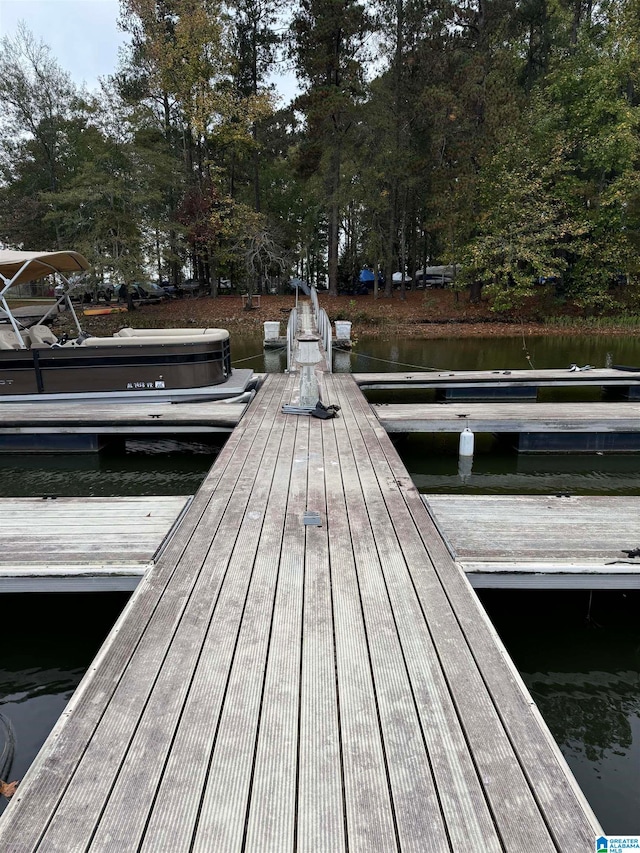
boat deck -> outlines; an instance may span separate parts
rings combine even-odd
[[[0,499],[0,516],[4,520],[0,532],[0,593],[13,592],[133,590],[146,570],[152,565],[164,546],[190,500],[185,496],[155,497],[117,498],[14,498]]]
[[[598,496],[579,496],[475,495],[424,495],[423,499],[447,543],[452,555],[465,571],[474,587],[529,588],[600,588],[611,589],[640,588],[640,556],[628,556],[640,548],[640,497]]]
[[[281,413],[291,398],[295,376],[272,375],[267,380],[222,451],[156,566],[146,575],[0,821],[0,849],[13,853],[32,851],[235,851],[333,853],[340,851],[477,851],[525,853],[538,849],[581,853],[592,848],[599,826],[461,570],[452,559],[390,441],[349,375],[326,376],[327,402],[341,405],[340,417],[330,420]]]

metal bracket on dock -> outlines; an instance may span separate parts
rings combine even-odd
[[[305,511],[303,514],[303,526],[322,526],[322,523],[319,511]]]
[[[310,414],[315,408],[315,406],[299,406],[291,404],[286,404],[282,406],[282,412],[286,414]]]

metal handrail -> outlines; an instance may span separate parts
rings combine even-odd
[[[317,288],[313,285],[310,286],[311,300],[312,304],[315,315],[318,316],[320,310],[318,297],[317,292]]]
[[[323,344],[326,354],[326,360],[328,371],[332,373],[332,335],[331,324],[327,313],[325,309],[320,309],[318,316],[318,328],[323,340]]]
[[[291,370],[295,338],[297,330],[298,321],[297,316],[297,309],[295,308],[290,312],[287,329],[287,371]]]
[[[316,322],[316,325],[321,338],[326,355],[326,360],[329,371],[332,372],[332,332],[330,320],[325,309],[320,308],[316,286],[311,286],[310,290],[311,294],[311,300]]]
[[[332,373],[332,330],[330,321],[327,313],[324,308],[320,308],[316,287],[312,285],[310,289],[312,307],[316,326],[321,339],[326,355],[327,370]],[[287,330],[287,371],[291,370],[292,366],[294,348],[298,324],[297,307],[290,312]]]

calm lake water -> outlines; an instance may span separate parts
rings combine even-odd
[[[588,593],[485,591],[480,596],[607,834],[640,834],[640,593],[596,592],[589,608]],[[15,733],[15,754],[10,778],[23,776],[124,605],[127,596],[102,593],[97,595],[5,596],[1,599],[5,637],[0,663],[0,713],[12,722]],[[421,492],[508,493],[639,494],[640,485],[640,455],[520,456],[512,448],[478,436],[472,476],[463,483],[458,475],[457,439],[412,436],[397,447]],[[135,440],[94,456],[0,456],[0,496],[175,494],[193,494],[216,458],[220,442]],[[440,370],[542,368],[612,364],[640,365],[640,339],[615,337],[583,338],[567,337],[539,338],[383,341],[361,338],[351,353],[335,352],[334,368],[338,371],[373,372],[427,368]],[[262,351],[261,337],[233,341],[234,364],[272,373],[283,369],[286,353]]]

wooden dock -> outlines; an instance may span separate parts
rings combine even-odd
[[[466,427],[475,433],[507,433],[519,435],[519,447],[523,450],[578,450],[593,451],[613,449],[626,450],[637,450],[640,445],[640,404],[629,402],[603,403],[472,403],[374,404],[372,408],[385,430],[391,433],[459,433]]]
[[[267,379],[215,463],[157,564],[144,578],[0,820],[0,849],[6,853],[107,851],[255,851],[259,853],[376,853],[380,851],[527,853],[536,850],[586,853],[602,831],[465,577],[451,557],[389,439],[349,375],[326,376],[327,402],[341,405],[340,418],[324,420],[281,412],[293,395],[295,376],[271,375]],[[306,511],[318,514],[320,525],[304,523]]]
[[[640,589],[640,557],[628,556],[640,548],[640,497],[595,496],[461,495],[424,495],[423,500],[445,540],[452,556],[462,566],[474,588],[605,589]]]
[[[19,592],[76,592],[80,591],[133,590],[161,552],[190,500],[186,497],[154,497],[117,498],[0,498],[0,516],[4,522],[0,530],[0,593]]]
[[[564,387],[581,388],[600,387],[604,389],[622,391],[631,396],[640,389],[640,370],[634,371],[609,368],[595,368],[574,371],[568,369],[526,369],[479,371],[429,371],[385,373],[354,373],[354,379],[360,388],[371,390],[425,390],[485,392],[495,389],[510,389],[515,392],[526,390],[535,395],[538,388],[557,388]]]
[[[372,408],[380,421],[388,432],[459,432],[466,427],[475,432],[502,433],[535,432],[640,432],[640,403],[623,402],[613,403],[594,402],[587,403],[502,403],[498,406],[491,403],[407,404],[374,404]]]
[[[31,452],[98,450],[103,437],[130,435],[157,435],[230,433],[244,414],[251,392],[243,393],[250,384],[261,381],[262,375],[256,376],[251,369],[234,370],[231,378],[213,391],[217,398],[204,400],[193,400],[186,396],[180,401],[162,402],[160,398],[137,402],[121,398],[108,401],[103,395],[97,394],[95,399],[73,400],[69,399],[22,402],[0,401],[0,452],[26,451]]]
[[[170,403],[151,402],[139,403],[70,403],[13,403],[1,402],[0,407],[0,453],[77,453],[98,452],[111,441],[130,436],[153,436],[160,437],[229,434],[242,418],[247,406],[247,402],[202,401],[198,402]]]
[[[3,402],[0,406],[0,435],[25,434],[29,435],[92,434],[158,434],[231,432],[244,413],[247,404],[226,401],[169,403],[149,402],[138,403],[68,402],[14,403]]]

